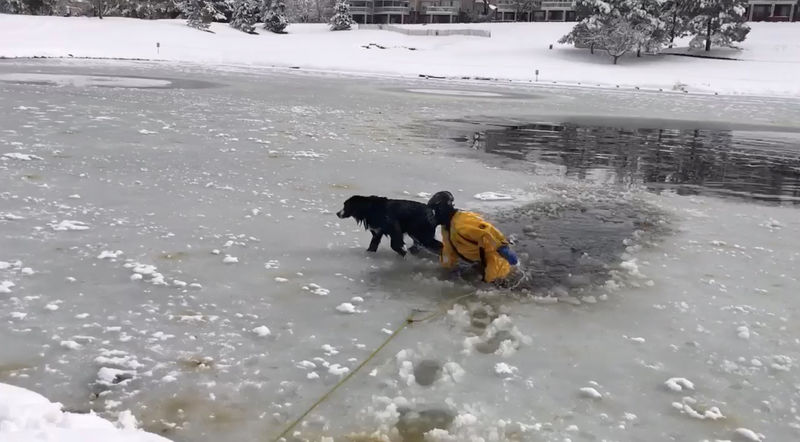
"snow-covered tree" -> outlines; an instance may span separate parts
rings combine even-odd
[[[335,15],[331,18],[330,23],[331,30],[335,31],[342,30],[350,30],[353,24],[355,23],[350,12],[350,6],[348,0],[338,0],[335,6]]]
[[[628,52],[638,47],[642,38],[640,33],[635,29],[629,21],[622,17],[616,17],[609,20],[605,21],[600,29],[600,45],[613,59],[613,64],[617,64],[618,58]]]
[[[220,17],[221,15],[216,9],[212,1],[210,0],[186,0],[181,3],[181,10],[183,14],[187,19],[187,25],[200,30],[208,30],[211,22]]]
[[[706,51],[710,51],[712,44],[718,46],[732,46],[734,42],[743,42],[751,28],[745,23],[746,19],[745,15],[747,0],[694,0],[688,12],[689,19],[687,25],[688,34],[694,36],[690,43],[690,48],[704,47]]]
[[[233,15],[229,25],[244,32],[254,34],[255,32],[255,24],[257,21],[258,9],[258,5],[255,0],[238,0],[234,8]]]
[[[634,35],[636,39],[636,44],[637,56],[639,56],[642,50],[652,53],[658,52],[666,42],[668,37],[667,30],[667,26],[662,17],[662,7],[665,0],[624,0],[620,6],[620,16],[624,20],[631,26],[631,31]]]
[[[285,14],[285,5],[283,0],[274,0],[269,10],[264,17],[264,28],[275,33],[285,33],[284,29],[288,26],[288,20]]]
[[[581,19],[571,32],[561,38],[559,43],[572,43],[577,47],[588,47],[593,54],[595,47],[605,49],[614,59],[615,65],[620,56],[634,48],[639,56],[642,50],[649,52],[658,52],[665,43],[667,38],[666,26],[662,17],[662,7],[665,0],[577,0],[576,5],[576,12]]]
[[[26,12],[26,8],[24,3],[20,0],[0,0],[0,13],[21,14]]]
[[[689,14],[690,5],[696,0],[665,0],[661,10],[661,19],[665,24],[666,28],[665,32],[667,33],[669,41],[669,47],[673,46],[675,38],[680,38],[687,35],[687,24],[690,19]]]

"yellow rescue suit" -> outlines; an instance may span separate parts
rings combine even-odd
[[[456,267],[459,257],[470,262],[481,262],[480,249],[484,250],[485,267],[484,272],[484,281],[491,282],[499,278],[504,278],[510,273],[511,267],[507,260],[497,253],[498,248],[509,244],[504,235],[491,224],[482,219],[478,214],[464,211],[457,211],[453,216],[448,227],[442,226],[443,247],[440,259],[442,265],[447,268]]]

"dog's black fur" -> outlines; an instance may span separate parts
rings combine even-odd
[[[402,256],[406,256],[404,234],[408,234],[413,239],[414,244],[409,250],[415,254],[420,244],[435,254],[439,254],[442,248],[442,243],[435,239],[436,226],[432,210],[422,203],[408,200],[389,199],[384,197],[355,195],[346,200],[343,207],[336,215],[340,218],[354,217],[356,222],[372,232],[373,236],[367,251],[376,252],[383,235],[389,236],[391,240],[391,248]]]

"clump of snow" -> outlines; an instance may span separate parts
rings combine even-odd
[[[279,261],[275,260],[269,260],[269,261],[265,263],[265,269],[269,270],[272,269],[278,269],[279,267]]]
[[[669,379],[665,382],[666,387],[671,390],[677,392],[683,391],[685,389],[690,390],[694,390],[694,384],[686,378],[678,377],[674,377]]]
[[[290,281],[286,278],[280,277],[275,277],[274,279],[275,281],[280,283],[284,283]]]
[[[310,292],[313,294],[320,296],[326,296],[330,294],[330,290],[324,288],[315,283],[311,283],[306,286],[303,286],[302,289]]]
[[[759,433],[754,432],[754,431],[747,428],[740,427],[734,431],[735,435],[740,439],[755,442],[760,442],[764,439],[764,435]]]
[[[168,442],[168,439],[136,428],[137,423],[130,412],[120,412],[117,425],[92,413],[80,414],[62,411],[61,404],[51,402],[41,395],[25,389],[0,382],[0,441],[26,441],[43,440],[64,442],[95,441],[134,442]]]
[[[257,336],[262,337],[270,336],[271,332],[269,328],[265,326],[262,325],[253,329],[252,332],[256,334]]]
[[[225,255],[225,256],[223,259],[223,263],[228,264],[238,263],[239,261],[240,260],[236,257],[229,255]]]
[[[336,311],[347,314],[351,314],[358,313],[359,311],[353,304],[348,302],[345,302],[340,304],[336,307]]]
[[[579,389],[579,394],[583,397],[594,399],[600,399],[604,396],[594,388],[592,387],[584,387]]]
[[[498,193],[494,192],[482,192],[484,193],[479,193],[472,196],[476,199],[483,201],[502,201],[513,200],[514,198],[507,194]]]
[[[12,281],[6,280],[2,280],[4,281],[0,281],[0,293],[6,294],[8,293],[12,293],[12,292],[11,288],[15,286],[15,285]]]
[[[347,367],[343,366],[339,364],[331,364],[328,370],[329,373],[338,376],[342,376],[348,373],[351,370]]]
[[[77,350],[82,348],[82,345],[72,340],[67,340],[65,341],[61,341],[60,344],[61,347],[71,350]]]
[[[742,339],[746,339],[745,340],[750,338],[750,331],[748,327],[746,326],[741,326],[737,327],[737,336]]]
[[[494,368],[494,372],[498,375],[505,377],[509,377],[514,375],[518,372],[518,368],[503,362],[495,364]]]
[[[123,251],[119,250],[113,251],[107,250],[103,250],[97,257],[97,259],[115,259],[119,257],[119,256],[123,254]]]
[[[12,159],[24,161],[43,160],[43,158],[35,155],[15,152],[7,153],[2,155],[2,159]]]
[[[81,231],[88,230],[89,226],[85,223],[80,221],[70,220],[64,220],[58,223],[50,223],[51,228],[55,231]]]
[[[681,402],[673,402],[672,404],[673,408],[690,417],[700,420],[716,420],[725,419],[725,417],[719,409],[718,407],[714,406],[710,407],[703,411],[699,411],[697,405],[697,400],[690,397],[684,397]]]

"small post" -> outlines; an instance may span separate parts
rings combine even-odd
[[[156,44],[157,50],[157,54],[160,54],[160,42],[157,42]]]
[[[535,71],[535,81],[538,82],[539,71],[537,68]]]

